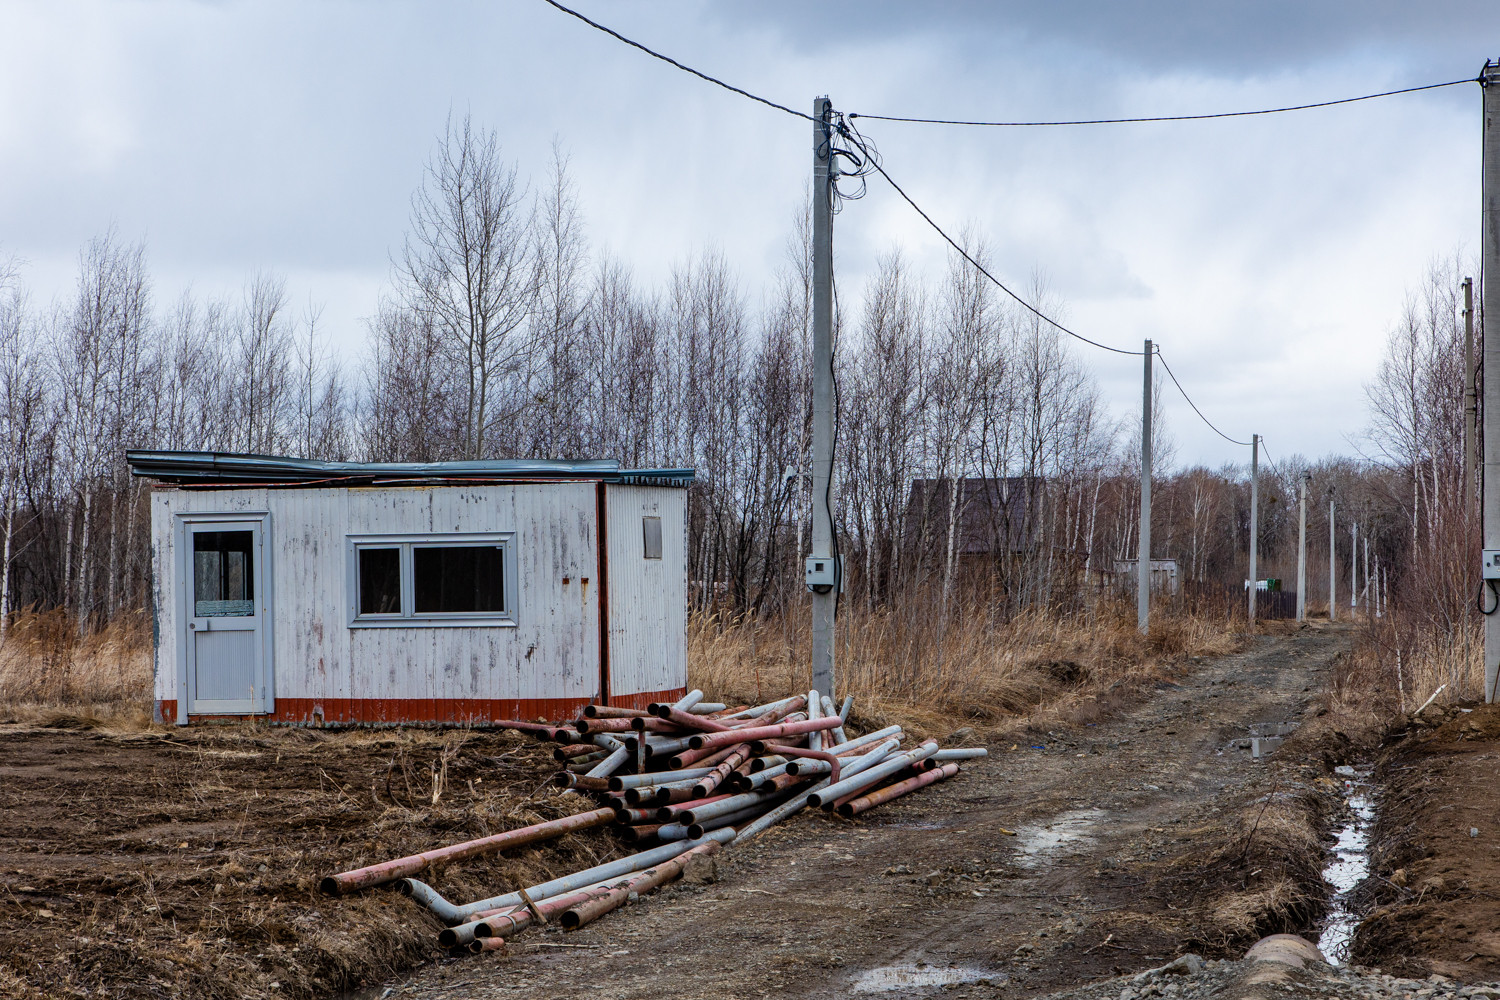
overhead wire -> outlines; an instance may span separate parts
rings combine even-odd
[[[1184,399],[1201,420],[1212,430],[1222,438],[1232,444],[1246,447],[1250,447],[1253,443],[1235,439],[1226,434],[1210,421],[1189,395],[1168,364],[1159,348],[1155,351],[1158,360]]]
[[[680,62],[624,35],[554,0],[543,0],[549,5],[641,51],[678,69],[724,89],[783,112],[813,122],[813,116],[793,109],[735,86]]]
[[[1332,100],[1296,105],[1240,111],[1182,115],[1040,121],[987,121],[893,116],[851,112],[850,117],[904,123],[988,127],[1048,127],[1193,121],[1268,115],[1329,107],[1477,82],[1476,78],[1466,78]]]

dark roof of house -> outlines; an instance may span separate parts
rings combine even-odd
[[[1033,477],[961,478],[957,500],[959,516],[957,550],[960,555],[989,554],[1003,538],[1011,552],[1025,551],[1035,543],[1038,526],[1031,515],[1033,497],[1045,484],[1045,480]],[[953,479],[913,479],[909,493],[905,529],[909,539],[918,539],[927,505],[931,503],[931,513],[927,517],[927,529],[934,544],[946,542]]]
[[[692,483],[695,474],[693,469],[621,469],[614,460],[496,460],[419,463],[371,463],[329,462],[296,458],[233,453],[131,450],[125,453],[133,474],[171,484],[226,487],[247,486],[391,486],[439,483],[585,481],[684,488]]]

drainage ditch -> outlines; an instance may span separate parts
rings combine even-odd
[[[1369,781],[1371,768],[1340,765],[1334,772],[1342,779],[1347,813],[1337,832],[1334,857],[1323,871],[1323,878],[1336,890],[1330,902],[1330,911],[1318,942],[1319,949],[1335,966],[1347,963],[1351,941],[1360,920],[1354,901],[1356,890],[1369,875],[1369,839],[1377,815],[1375,786]]]

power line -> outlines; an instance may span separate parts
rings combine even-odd
[[[1204,423],[1220,437],[1233,444],[1250,448],[1252,442],[1246,442],[1235,439],[1226,434],[1210,421],[1187,393],[1173,372],[1158,348],[1156,354],[1160,363],[1184,399]]]
[[[698,77],[703,80],[737,94],[791,115],[810,121],[814,120],[812,116],[759,96],[695,69],[623,35],[554,0],[544,0],[551,6],[639,50],[680,70]]]
[[[906,203],[965,260],[1017,303],[1039,319],[1071,337],[1095,347],[1121,355],[1142,356],[1144,352],[1118,348],[1096,341],[1074,331],[1048,316],[1008,287],[973,257],[924,211],[889,174],[875,157],[867,155],[866,159],[869,165],[883,177]],[[847,126],[846,137],[864,149],[856,131]]]
[[[1278,466],[1270,455],[1265,443],[1265,438],[1261,435],[1260,442],[1260,449],[1277,477],[1282,475]]]
[[[1192,121],[1266,115],[1328,107],[1476,82],[1475,78],[1455,80],[1321,102],[1253,110],[1202,114],[1102,119],[1040,121],[989,121],[907,117],[852,113],[848,117],[907,123],[991,127],[1043,127]]]

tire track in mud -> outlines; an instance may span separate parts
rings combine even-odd
[[[435,963],[404,982],[369,993],[437,998],[581,995],[605,998],[813,996],[1036,995],[1158,964],[1173,955],[1180,941],[1170,932],[1174,900],[1214,887],[1169,885],[1142,872],[1214,835],[1224,799],[1242,790],[1262,766],[1231,744],[1255,722],[1299,720],[1310,710],[1332,661],[1349,646],[1346,631],[1311,627],[1288,635],[1254,637],[1243,653],[1195,664],[1114,718],[1079,729],[1038,733],[991,747],[991,756],[952,780],[851,821],[806,814],[720,856],[716,883],[673,886],[577,933],[533,932],[516,940],[510,961],[460,960]]]

